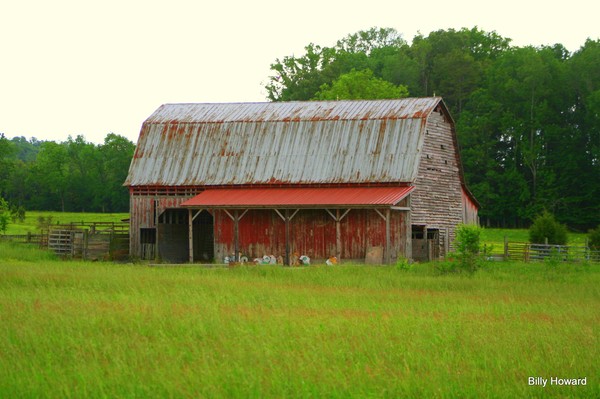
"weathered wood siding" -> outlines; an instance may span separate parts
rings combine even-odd
[[[472,224],[479,225],[478,212],[478,206],[473,202],[471,198],[467,193],[463,187],[462,194],[463,220],[463,224]]]
[[[157,222],[158,218],[166,209],[175,208],[179,208],[181,203],[190,198],[192,195],[178,196],[138,195],[132,194],[130,197],[130,254],[134,257],[141,257],[142,253],[142,248],[140,240],[140,229],[145,228],[157,228]]]
[[[172,223],[159,223],[160,215],[168,209],[179,209],[181,204],[191,196],[175,196],[131,195],[130,235],[130,253],[136,257],[142,257],[143,250],[140,239],[140,229],[156,229],[158,257],[167,261],[182,262],[187,261],[188,251],[188,226],[179,221]],[[299,211],[291,221],[290,252],[308,256],[312,259],[324,259],[336,254],[336,232],[334,219],[324,209],[304,209]],[[239,247],[242,253],[251,258],[267,255],[285,256],[285,223],[276,212],[270,209],[255,209],[247,212],[239,223]],[[342,260],[364,261],[368,249],[374,247],[386,248],[385,220],[374,210],[352,209],[341,222]],[[410,215],[403,211],[392,211],[390,220],[391,246],[390,254],[393,262],[398,256],[411,257]],[[218,262],[234,252],[233,220],[222,210],[211,210],[214,226],[214,257]],[[195,259],[202,260],[204,242],[201,227],[194,225]],[[409,202],[406,198],[398,206],[408,206]]]
[[[308,256],[312,259],[325,259],[336,254],[336,233],[335,220],[323,209],[305,209],[299,211],[292,220],[290,226],[290,252]],[[239,223],[239,250],[251,259],[266,255],[285,256],[285,222],[272,210],[249,210]],[[369,247],[386,247],[385,221],[375,210],[352,209],[340,223],[342,249],[341,254],[342,260],[364,261]],[[407,212],[393,211],[391,215],[390,228],[391,248],[390,252],[393,263],[400,256],[410,257],[410,222]],[[215,234],[215,258],[219,261],[235,252],[234,245],[233,221],[223,211],[218,210],[214,211]]]
[[[440,237],[441,257],[448,251],[447,245],[453,243],[455,226],[463,221],[463,203],[458,154],[451,123],[443,112],[433,111],[427,121],[424,143],[418,170],[418,176],[414,184],[417,188],[411,193],[412,224],[426,225],[428,229],[440,229]]]

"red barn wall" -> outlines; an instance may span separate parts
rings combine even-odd
[[[336,228],[335,221],[325,210],[319,209],[300,210],[290,222],[290,253],[296,252],[300,255],[306,255],[313,259],[325,259],[336,254]],[[239,248],[243,255],[251,259],[269,255],[285,257],[285,223],[274,210],[249,210],[239,222]],[[375,210],[352,209],[340,223],[342,250],[342,260],[364,261],[368,248],[376,246],[386,247],[385,220]],[[215,256],[218,262],[234,252],[234,223],[224,211],[217,210],[214,214],[215,232]],[[407,234],[408,219],[405,212],[393,211],[391,215],[390,227],[391,233],[391,255],[394,262],[398,255],[406,256]]]

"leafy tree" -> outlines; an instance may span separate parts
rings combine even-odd
[[[281,101],[308,100],[317,92],[320,86],[326,82],[326,77],[322,75],[321,71],[323,67],[329,64],[333,58],[335,51],[326,47],[324,48],[312,43],[305,47],[306,54],[300,57],[290,56],[286,56],[281,60],[277,58],[275,63],[271,65],[271,70],[276,73],[270,77],[266,87],[269,99],[273,101]]]
[[[31,181],[35,191],[36,195],[32,197],[33,209],[56,210],[65,211],[67,206],[67,194],[70,182],[67,147],[63,144],[58,144],[51,141],[43,142],[35,163],[32,167],[32,172]]]
[[[7,202],[4,198],[0,197],[0,233],[5,234],[10,220],[10,215],[9,206]]]
[[[369,69],[361,71],[353,70],[349,73],[342,75],[330,85],[324,83],[321,87],[315,98],[319,100],[365,99],[385,99],[402,98],[408,96],[408,89],[404,86],[398,86],[379,78],[373,76],[373,72]]]
[[[557,222],[553,215],[547,212],[545,212],[537,217],[536,217],[529,231],[529,238],[532,243],[542,244],[546,242],[553,245],[566,245],[567,241],[567,231],[565,226]]]
[[[11,138],[11,141],[15,148],[15,153],[16,159],[27,163],[35,161],[38,152],[39,152],[42,142],[37,140],[36,138],[27,139],[23,136]]]
[[[371,69],[377,77],[384,70],[386,63],[392,61],[394,52],[398,49],[407,47],[406,43],[394,29],[388,28],[373,28],[366,31],[359,31],[340,40],[332,47],[324,47],[312,43],[305,47],[306,54],[299,56],[287,56],[282,59],[276,59],[275,63],[271,64],[271,69],[274,73],[268,80],[266,87],[269,99],[273,101],[288,101],[309,100],[314,98],[324,84],[331,85],[333,81],[353,70]]]
[[[129,196],[128,189],[122,185],[126,178],[135,148],[135,146],[131,141],[124,137],[110,132],[106,137],[103,144],[99,146],[99,155],[102,166],[102,171],[95,195],[95,198],[100,202],[95,205],[104,212],[108,210],[115,212],[123,212],[129,210]]]
[[[14,151],[14,147],[10,141],[5,137],[3,133],[0,133],[0,196],[6,189],[6,183],[8,179],[13,168],[13,163],[11,157]]]
[[[454,115],[458,118],[469,95],[480,86],[487,69],[497,57],[505,52],[509,47],[510,39],[503,38],[494,32],[485,32],[476,28],[470,29],[464,28],[458,31],[453,29],[433,31],[426,37],[420,34],[413,39],[411,51],[420,68],[421,83],[423,95],[429,96],[434,94],[443,96]]]
[[[346,37],[338,41],[336,47],[337,50],[349,53],[363,53],[368,55],[373,52],[379,49],[391,47],[400,47],[406,44],[401,35],[394,28],[380,28],[374,27],[365,31],[360,31],[356,33],[347,35]]]

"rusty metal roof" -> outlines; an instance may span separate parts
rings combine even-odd
[[[413,182],[416,178],[427,116],[443,101],[439,97],[390,100],[263,103],[189,104],[164,104],[144,122],[125,185],[182,186],[261,184],[304,184]]]
[[[217,207],[236,208],[263,208],[267,207],[286,208],[324,207],[328,208],[345,207],[358,207],[389,206],[396,205],[410,193],[415,187],[352,187],[330,188],[220,188],[208,189],[181,204],[185,207],[203,208],[208,207],[213,208]]]
[[[221,123],[228,122],[299,121],[350,120],[388,119],[402,119],[421,118],[431,111],[441,99],[436,96],[431,98],[411,98],[395,100],[327,101],[292,102],[248,103],[206,103],[164,104],[147,119],[146,123]]]

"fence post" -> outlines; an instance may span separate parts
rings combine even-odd
[[[505,234],[504,239],[504,260],[508,260],[509,259],[508,244],[508,238]]]
[[[88,256],[88,230],[83,229],[82,246],[82,258],[83,260],[87,260]]]

